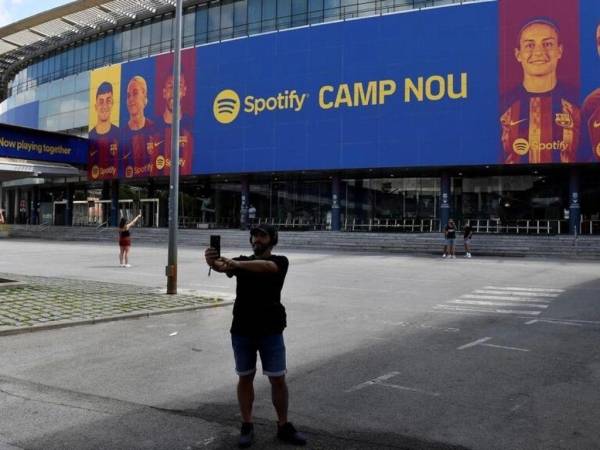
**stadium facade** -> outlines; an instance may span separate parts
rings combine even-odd
[[[480,232],[600,234],[600,3],[596,0],[423,1],[419,0],[238,0],[209,2],[184,1],[181,101],[181,164],[180,225],[184,227],[239,227],[253,221],[268,221],[290,229],[437,231],[451,216],[461,223],[470,220]],[[173,95],[172,64],[174,4],[166,0],[74,2],[0,29],[0,172],[2,205],[8,222],[103,226],[142,210],[145,226],[166,226]]]

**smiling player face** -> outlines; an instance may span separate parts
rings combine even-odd
[[[97,114],[98,122],[106,122],[110,121],[110,117],[113,104],[113,95],[111,91],[107,93],[98,95],[96,99],[95,107]]]
[[[127,109],[131,116],[136,116],[143,115],[144,109],[147,103],[147,96],[146,91],[141,83],[136,80],[132,80],[128,85],[127,90]]]
[[[529,26],[522,31],[519,44],[519,48],[515,50],[516,59],[520,62],[526,75],[533,77],[543,77],[555,74],[564,49],[559,42],[558,34],[552,26],[540,23],[536,23]]]
[[[165,83],[163,90],[163,97],[165,100],[167,109],[172,113],[174,109],[174,87],[173,78],[174,77],[170,76]],[[181,74],[180,83],[180,88],[179,95],[180,99],[185,97],[187,89],[185,79]]]

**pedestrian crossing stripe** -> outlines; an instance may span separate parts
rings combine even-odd
[[[506,290],[511,291],[517,291],[540,292],[551,292],[562,293],[566,291],[564,289],[542,288],[538,288],[516,287],[505,287],[489,286],[485,286],[484,289]]]
[[[539,308],[543,309],[548,308],[549,305],[535,304],[518,304],[506,302],[476,301],[478,300],[452,300],[447,303],[456,304],[478,305],[487,306],[520,306],[532,308]]]
[[[543,293],[537,292],[517,291],[495,290],[479,289],[474,291],[474,293],[483,294],[497,295],[501,295],[520,296],[525,295],[529,297],[550,298],[555,298],[559,296],[559,293]]]
[[[549,307],[552,301],[557,298],[565,291],[562,289],[530,287],[504,286],[487,286],[473,290],[469,293],[434,306],[434,310],[451,312],[532,316],[538,316]]]
[[[521,302],[526,301],[524,302],[546,303],[550,303],[551,300],[526,297],[506,296],[501,295],[497,296],[490,295],[467,294],[460,297],[463,298],[473,299],[490,300],[499,300],[508,301]]]
[[[541,314],[541,311],[518,310],[498,309],[492,309],[472,308],[459,306],[455,306],[440,304],[442,305],[437,305],[433,308],[439,310],[444,310],[464,312],[471,312],[493,314],[519,315],[532,316],[537,316]]]

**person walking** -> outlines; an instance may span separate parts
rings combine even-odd
[[[119,241],[120,253],[119,255],[120,267],[124,267],[128,268],[131,267],[128,259],[131,246],[131,234],[130,229],[142,216],[141,212],[132,220],[128,224],[126,218],[121,218],[119,226]]]
[[[469,221],[467,221],[463,229],[464,244],[465,252],[465,256],[466,258],[470,258],[472,257],[471,252],[471,241],[473,234],[473,229],[470,225]]]
[[[444,229],[445,239],[445,243],[443,257],[444,259],[448,256],[453,259],[456,258],[455,253],[456,226],[453,220],[454,219],[450,219]]]
[[[257,351],[260,355],[263,372],[269,379],[271,386],[271,397],[278,418],[276,435],[282,441],[296,445],[306,445],[307,439],[288,420],[288,388],[286,382],[286,352],[283,335],[286,324],[286,313],[281,301],[281,293],[289,265],[288,259],[284,256],[271,254],[278,240],[277,230],[269,224],[260,224],[250,230],[250,241],[253,251],[252,256],[242,256],[231,259],[219,256],[217,250],[209,247],[205,252],[205,261],[214,271],[224,273],[229,277],[235,276],[237,284],[232,325],[230,330],[236,370],[238,376],[237,395],[242,419],[241,430],[238,444],[242,449],[251,446],[254,440],[254,432],[252,412],[254,397],[253,383],[256,371]]]

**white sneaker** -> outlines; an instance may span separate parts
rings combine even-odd
[[[452,260],[453,259],[456,259],[456,256],[455,255],[451,255]]]
[[[473,256],[469,253],[467,253],[467,258],[471,258]]]
[[[445,254],[443,254],[442,258],[446,258],[448,256]]]
[[[129,268],[132,266],[129,264],[125,264],[124,267]]]
[[[121,267],[125,267],[125,265],[121,263],[119,266]]]

